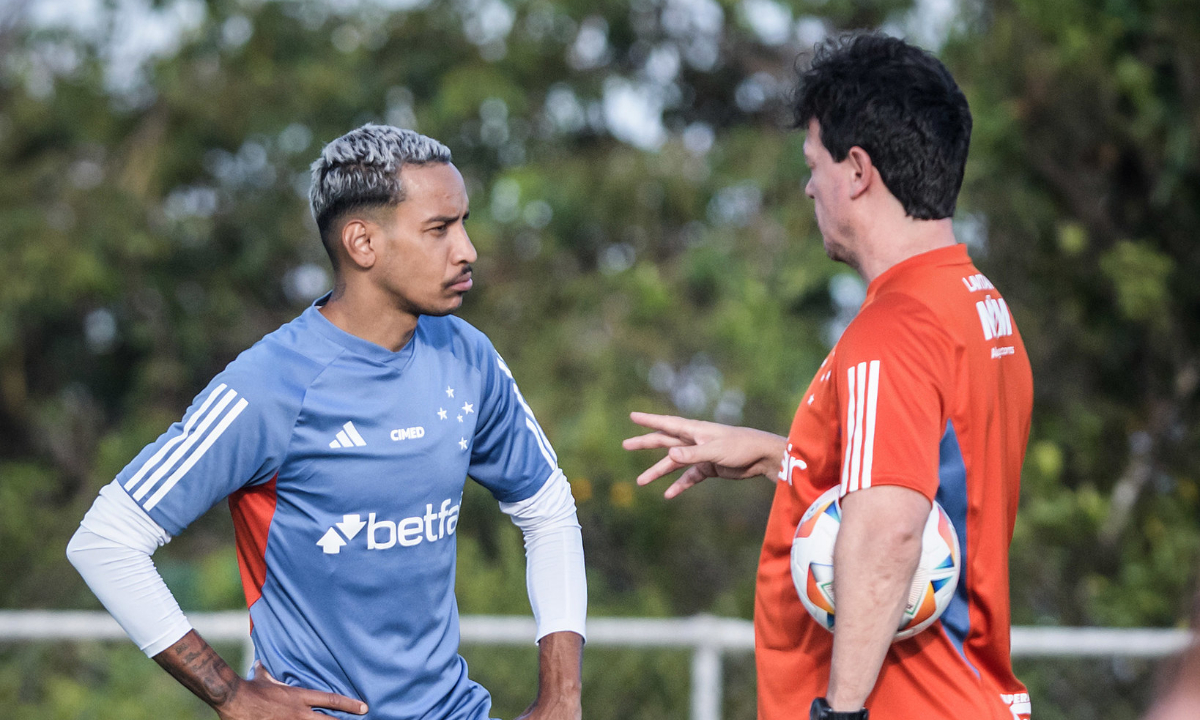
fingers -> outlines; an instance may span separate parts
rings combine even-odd
[[[667,456],[679,466],[690,465],[703,462],[711,462],[722,464],[728,460],[723,454],[723,445],[717,442],[700,445],[677,446],[669,449]]]
[[[655,432],[639,436],[628,438],[622,441],[623,448],[627,450],[656,449],[675,447],[687,444],[685,441],[673,436],[660,432]]]
[[[665,499],[672,499],[688,489],[705,480],[708,476],[701,470],[699,466],[691,466],[664,492]]]
[[[630,413],[630,419],[635,423],[651,429],[661,431],[673,436],[691,440],[701,421],[692,420],[676,416],[662,415],[635,411]]]
[[[657,462],[639,475],[636,481],[639,486],[643,486],[684,466],[684,464],[679,463],[674,460],[668,455]]]
[[[360,715],[365,714],[368,709],[367,705],[361,701],[357,700],[334,693],[314,690],[301,690],[303,702],[311,707],[339,710]]]

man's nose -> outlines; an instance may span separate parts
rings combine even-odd
[[[461,228],[456,244],[456,253],[453,259],[456,264],[473,264],[478,258],[477,252],[469,238],[465,228]]]

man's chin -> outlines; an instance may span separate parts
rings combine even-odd
[[[455,293],[454,296],[440,303],[427,305],[421,309],[421,314],[430,316],[439,317],[445,316],[453,313],[459,309],[463,302],[464,293]]]
[[[828,258],[836,262],[839,262],[854,266],[853,257],[844,246],[823,237],[823,247]]]

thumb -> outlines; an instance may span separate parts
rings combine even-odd
[[[690,465],[709,460],[707,453],[703,445],[691,445],[687,446],[682,446],[669,449],[668,455],[672,461],[684,465]]]
[[[273,677],[266,669],[264,665],[260,661],[256,661],[254,665],[254,679],[262,678],[274,684],[281,685],[285,685]]]

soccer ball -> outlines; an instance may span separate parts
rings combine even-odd
[[[835,623],[835,608],[833,588],[833,554],[841,519],[839,487],[835,486],[821,495],[805,512],[796,530],[791,553],[791,572],[800,600],[813,618],[823,627],[832,631]],[[960,574],[961,556],[956,532],[944,509],[935,501],[924,527],[921,556],[894,641],[909,638],[933,624],[945,610],[954,595]]]

